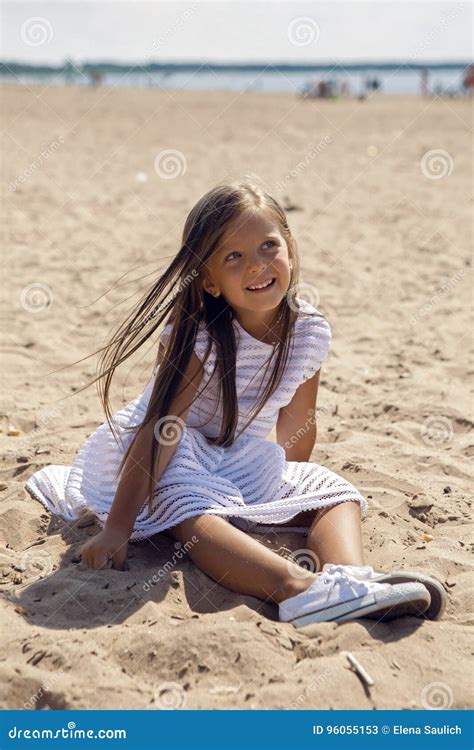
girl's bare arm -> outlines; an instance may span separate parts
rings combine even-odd
[[[116,568],[122,568],[126,558],[128,541],[133,529],[137,515],[146,500],[149,484],[149,470],[150,440],[156,440],[154,431],[155,423],[151,422],[138,436],[133,445],[124,465],[107,520],[101,532],[86,543],[82,550],[82,561],[93,567],[103,567],[111,557]],[[176,417],[184,421],[201,382],[204,366],[193,351],[180,385],[182,391],[173,401],[168,415],[161,415],[171,418]],[[168,445],[161,444],[159,450],[155,467],[155,481],[158,481],[174,454],[179,440],[179,431],[176,443]]]
[[[309,462],[317,437],[316,406],[321,369],[300,385],[296,391],[290,403],[280,409],[276,427],[276,442],[284,448],[287,461],[296,461]]]

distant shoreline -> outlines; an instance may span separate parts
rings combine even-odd
[[[472,61],[451,62],[438,61],[415,62],[410,60],[386,62],[370,62],[304,63],[297,64],[277,62],[259,63],[220,63],[203,61],[132,63],[127,64],[108,61],[75,63],[66,61],[57,65],[40,65],[0,60],[0,74],[23,73],[67,73],[72,70],[80,70],[85,73],[94,70],[104,73],[111,72],[126,72],[136,68],[142,72],[183,73],[199,72],[204,68],[210,72],[243,73],[247,72],[284,73],[343,72],[355,73],[376,71],[391,72],[404,68],[413,71],[429,70],[462,71],[470,65]]]
[[[153,62],[125,65],[108,61],[77,63],[67,60],[58,66],[0,62],[0,82],[7,84],[34,85],[40,82],[44,85],[105,86],[140,88],[163,88],[172,90],[233,91],[240,94],[244,91],[253,91],[266,94],[287,92],[324,98],[355,96],[362,98],[374,92],[390,95],[411,95],[432,93],[438,95],[458,96],[463,94],[463,82],[470,63],[436,61],[423,63],[417,62],[392,62],[314,63],[266,63]]]

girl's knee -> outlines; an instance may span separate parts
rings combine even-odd
[[[201,514],[186,519],[165,531],[168,535],[182,543],[189,541],[194,536],[198,534],[210,533],[211,535],[217,524],[225,520],[213,514]]]

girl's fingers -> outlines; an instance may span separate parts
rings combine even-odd
[[[117,570],[121,570],[122,571],[127,569],[126,564],[127,552],[127,548],[121,549],[113,555],[113,562],[112,567]]]
[[[81,554],[81,561],[86,565],[94,569],[105,569],[110,568],[120,570],[128,569],[125,567],[127,554],[126,549],[114,554],[107,553],[102,550],[84,550]]]
[[[93,553],[89,555],[83,556],[83,560],[87,565],[93,569],[100,569],[104,567],[107,561],[107,557],[102,554],[98,553]]]
[[[126,569],[125,566],[126,555],[122,553],[118,554],[113,557],[112,566],[113,568],[118,570],[122,570]]]

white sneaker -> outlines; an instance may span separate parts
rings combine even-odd
[[[279,619],[283,622],[289,622],[297,628],[313,623],[328,621],[344,622],[361,617],[368,617],[380,620],[387,620],[404,615],[420,616],[430,606],[430,596],[423,584],[417,582],[400,584],[378,583],[367,578],[363,580],[351,575],[346,566],[326,564],[314,582],[303,592],[279,603]]]
[[[430,605],[427,610],[423,613],[423,618],[434,620],[440,619],[445,610],[447,601],[447,596],[444,588],[441,582],[433,577],[416,571],[408,570],[393,570],[387,573],[374,571],[373,566],[354,566],[346,565],[345,568],[351,576],[364,580],[370,580],[374,582],[396,584],[415,582],[423,584],[428,591],[431,599]]]

